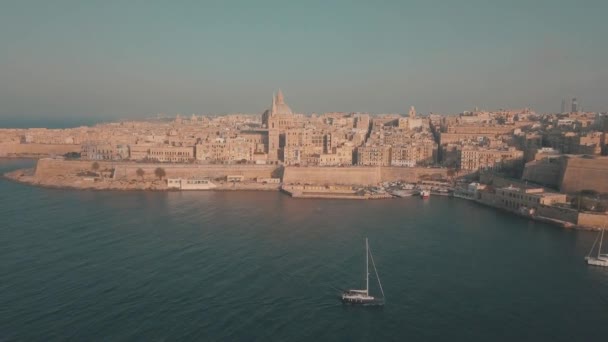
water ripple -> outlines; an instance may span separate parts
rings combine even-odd
[[[249,193],[177,192],[167,193],[71,191],[34,188],[0,180],[0,202],[0,340],[240,340],[469,340],[588,340],[608,333],[605,323],[608,319],[608,271],[584,266],[581,260],[595,237],[592,233],[566,231],[502,214],[464,201],[438,198],[422,201],[415,199],[371,202],[294,200],[277,193]],[[364,237],[368,235],[388,299],[383,309],[345,307],[337,299],[340,289],[363,286]],[[0,170],[20,165],[0,161]],[[373,281],[371,291],[379,291]]]

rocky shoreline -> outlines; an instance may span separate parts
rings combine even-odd
[[[6,179],[19,183],[48,188],[57,189],[113,191],[183,191],[174,189],[168,188],[165,181],[160,179],[152,180],[115,180],[111,178],[98,178],[87,180],[82,177],[60,176],[56,176],[40,178],[35,176],[33,169],[19,169],[8,172],[3,175]],[[221,184],[217,187],[206,191],[278,191],[280,186],[274,185],[254,183],[231,183],[229,184]]]
[[[121,190],[128,191],[135,190],[158,191],[163,191],[168,190],[166,186],[159,181],[148,181],[136,183],[127,181],[118,181],[110,179],[103,179],[87,181],[82,179],[77,179],[73,177],[58,176],[52,177],[39,178],[33,175],[33,169],[20,169],[8,172],[2,176],[14,182],[47,188],[60,189],[89,190]]]

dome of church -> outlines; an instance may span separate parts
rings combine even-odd
[[[284,97],[281,90],[279,90],[276,96],[276,98],[273,98],[273,105],[272,110],[273,114],[286,115],[292,115],[293,113],[290,107],[285,103],[284,98]]]
[[[283,103],[281,104],[276,104],[276,109],[275,114],[289,114],[289,115],[293,114],[292,110],[290,108],[287,104]]]

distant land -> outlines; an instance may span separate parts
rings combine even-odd
[[[72,128],[82,126],[91,126],[103,122],[110,121],[92,117],[34,117],[24,116],[22,117],[0,116],[0,128],[27,128],[42,127],[52,129]]]

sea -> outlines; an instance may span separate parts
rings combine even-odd
[[[278,192],[196,192],[81,191],[40,188],[0,179],[0,341],[600,341],[608,338],[608,269],[588,266],[584,261],[598,233],[569,230],[521,218],[461,199],[442,197],[363,201],[294,199]],[[364,287],[365,241],[367,237],[386,298],[384,307],[363,307],[343,305],[338,298],[342,289]],[[0,173],[34,165],[33,160],[0,159]],[[372,295],[381,294],[373,271],[369,281]]]

